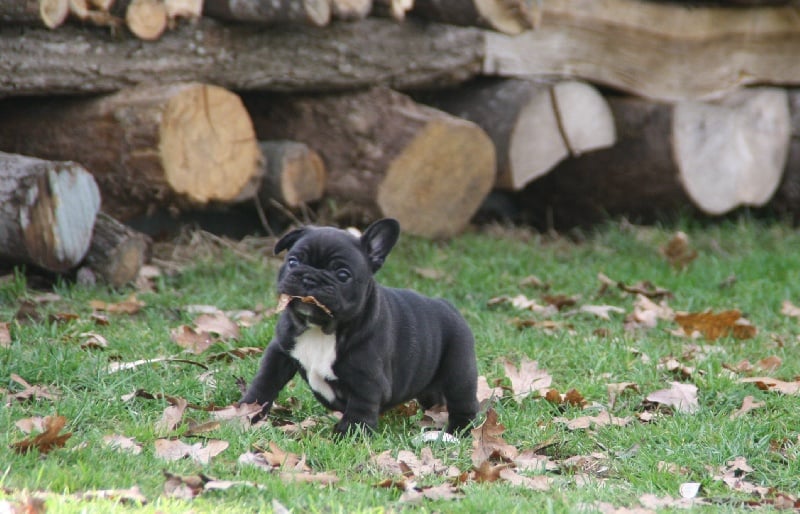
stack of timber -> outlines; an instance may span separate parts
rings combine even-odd
[[[380,216],[396,216],[406,231],[429,238],[449,238],[463,231],[493,189],[512,197],[526,219],[546,219],[559,226],[592,223],[612,214],[653,220],[657,213],[687,209],[713,217],[743,207],[766,207],[800,219],[800,90],[800,3],[796,0],[275,0],[0,0],[0,152],[5,152],[0,177],[7,198],[0,213],[2,258],[61,272],[87,264],[114,287],[128,282],[148,256],[149,239],[122,224],[157,211],[172,213],[250,203],[292,211],[331,204],[341,219],[363,223]],[[28,223],[30,209],[55,223]],[[69,238],[52,235],[68,226]]]

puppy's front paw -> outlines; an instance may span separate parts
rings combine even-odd
[[[364,422],[354,421],[344,418],[334,425],[334,432],[336,437],[339,438],[348,437],[352,435],[367,436],[371,435],[374,431],[376,427]]]

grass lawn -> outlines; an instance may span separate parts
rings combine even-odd
[[[407,287],[452,300],[464,314],[476,335],[480,374],[504,387],[502,397],[490,403],[505,430],[500,437],[509,451],[538,456],[539,471],[493,460],[494,474],[473,473],[473,438],[468,435],[456,443],[419,444],[423,413],[388,413],[373,438],[333,441],[332,420],[298,377],[282,392],[274,419],[285,425],[244,428],[237,422],[222,422],[195,436],[188,432],[190,425],[212,420],[210,411],[189,408],[170,425],[160,421],[170,403],[161,394],[199,406],[229,406],[239,398],[237,378],[252,379],[260,357],[225,354],[234,348],[263,347],[271,337],[275,316],[241,329],[238,339],[217,342],[200,354],[185,353],[170,333],[197,320],[191,305],[210,305],[225,311],[262,309],[275,306],[274,277],[279,261],[267,256],[268,243],[215,246],[206,240],[185,250],[153,282],[154,290],[135,292],[144,305],[134,314],[106,312],[107,325],[94,320],[92,300],[118,304],[134,293],[60,282],[50,290],[59,296],[44,302],[21,273],[0,281],[0,322],[7,322],[11,342],[0,341],[0,508],[41,497],[49,512],[267,512],[284,507],[294,512],[576,512],[614,512],[623,507],[678,509],[682,502],[701,512],[735,512],[789,505],[800,492],[800,397],[740,381],[747,377],[772,377],[791,394],[800,376],[800,320],[783,301],[800,304],[800,233],[785,225],[743,219],[700,227],[692,223],[660,228],[608,225],[577,240],[498,228],[475,231],[443,244],[403,236],[378,277],[384,285]],[[735,329],[721,324],[718,340],[692,339],[675,333],[679,325],[674,319],[657,319],[655,327],[625,327],[640,299],[611,284],[603,290],[598,273],[631,287],[645,280],[672,293],[654,300],[677,312],[738,310],[757,329]],[[405,481],[374,458],[388,450],[390,460],[403,450],[435,457],[440,468],[453,466],[465,474],[444,498],[407,501],[399,485],[416,483],[416,496],[454,481],[441,473],[425,473],[414,466]],[[73,436],[48,453],[17,451],[10,446],[31,437],[16,425],[22,419],[59,414]],[[577,390],[585,405],[547,401],[542,390],[526,395],[508,377],[504,362],[521,367],[526,360],[536,361],[559,393]],[[233,487],[204,491],[191,501],[166,494],[164,471],[186,477],[202,476],[237,482]],[[306,471],[269,470],[238,463],[240,456],[254,449],[269,450],[269,446],[304,458]],[[192,458],[167,460],[156,454],[159,438],[203,447],[213,440],[227,442],[226,449],[203,464]],[[670,265],[660,250],[680,228],[686,232],[697,255],[683,270]],[[644,402],[649,395],[673,387],[673,382],[697,387],[697,403]],[[560,309],[522,310],[508,303],[488,305],[493,297],[522,295],[542,306],[562,295],[575,301]],[[147,503],[86,499],[81,493],[137,486]],[[109,374],[109,364],[175,356],[185,361],[158,361]],[[141,452],[122,451],[103,441],[110,434],[132,438]],[[680,500],[683,483],[700,483],[696,500]],[[83,348],[90,331],[106,339],[107,348]],[[607,388],[617,383],[633,383],[612,401]],[[26,389],[14,375],[41,389],[30,399],[24,399]],[[596,416],[587,428],[574,429],[568,422]],[[749,395],[758,407],[734,417]],[[317,421],[298,434],[285,431],[305,420]],[[156,397],[122,398],[138,388]],[[315,480],[324,473],[339,479],[329,486]],[[604,411],[621,420],[619,425],[601,422]],[[17,314],[26,299],[33,319]],[[501,468],[522,480],[509,480]],[[396,486],[377,487],[392,478]],[[534,274],[543,285],[530,284]]]

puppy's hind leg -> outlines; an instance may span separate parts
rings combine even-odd
[[[461,356],[442,370],[444,374],[442,385],[448,413],[447,433],[458,433],[470,428],[479,408],[477,397],[477,369],[474,354],[470,357]]]

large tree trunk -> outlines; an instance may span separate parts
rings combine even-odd
[[[52,162],[25,156],[0,152],[0,258],[17,263],[29,263],[50,271],[62,272],[74,267],[82,260],[90,244],[94,222],[100,206],[100,194],[92,176],[75,162]]]
[[[413,13],[425,18],[455,25],[484,27],[508,34],[517,34],[534,27],[536,13],[528,0],[416,0],[414,6]]]
[[[328,0],[279,0],[275,1],[251,0],[204,0],[204,13],[209,16],[224,20],[272,25],[279,24],[305,24],[318,27],[327,25],[331,17],[331,6]]]
[[[770,206],[779,213],[797,222],[800,221],[800,90],[795,89],[788,92],[791,121],[791,136],[790,147],[783,179]]]
[[[694,207],[707,214],[722,214],[744,205],[760,206],[767,202],[779,183],[784,165],[789,141],[788,110],[784,91],[769,89],[741,91],[720,102],[710,103],[687,102],[674,105],[654,103],[637,98],[608,98],[616,122],[618,141],[614,147],[560,163],[550,174],[532,183],[522,194],[522,207],[537,224],[561,227],[594,223],[610,215],[625,215],[637,220],[652,221],[665,214],[672,214]]]
[[[95,222],[90,246],[86,255],[85,262],[104,282],[114,287],[120,287],[136,280],[141,268],[149,259],[151,241],[149,237],[115,220],[106,214],[99,213]]]
[[[310,91],[350,89],[384,84],[399,88],[454,85],[479,73],[483,52],[483,36],[478,29],[408,22],[400,24],[380,19],[366,19],[358,23],[338,23],[321,30],[301,27],[263,29],[249,26],[224,26],[206,18],[191,26],[184,26],[168,32],[157,41],[145,45],[132,38],[120,38],[101,31],[65,26],[56,31],[0,27],[0,96],[110,92],[141,83],[207,82],[234,90]],[[303,59],[298,58],[298,49],[303,49]]]
[[[342,203],[356,206],[364,211],[366,217],[389,216],[397,218],[406,231],[431,238],[444,238],[456,234],[465,227],[490,189],[495,177],[494,149],[490,140],[478,126],[435,109],[417,104],[406,96],[384,88],[376,88],[365,92],[314,97],[246,97],[259,137],[266,139],[286,138],[305,142],[320,152],[328,167],[327,195]]]
[[[476,81],[458,89],[435,92],[424,97],[434,105],[454,115],[475,122],[485,130],[495,144],[497,160],[497,177],[495,186],[501,189],[519,190],[531,181],[547,173],[559,162],[567,157],[610,146],[615,142],[614,120],[604,97],[590,85],[576,82],[564,82],[552,84],[510,79],[489,79]]]
[[[0,149],[55,159],[79,161],[94,174],[103,193],[105,211],[123,220],[156,206],[182,207],[187,204],[202,205],[214,201],[223,202],[235,200],[258,172],[260,155],[250,117],[237,96],[219,87],[199,84],[178,84],[170,86],[141,87],[98,98],[56,99],[49,101],[6,101],[0,108]]]
[[[541,0],[541,22],[536,29],[515,37],[487,32],[485,73],[503,76],[533,77],[550,75],[574,77],[606,85],[653,99],[675,100],[719,97],[746,84],[800,84],[800,66],[796,66],[800,43],[800,17],[795,7],[765,7],[746,9],[733,9],[721,7],[692,7],[637,0]]]
[[[304,143],[292,141],[264,141],[259,144],[264,157],[265,168],[259,194],[259,198],[263,204],[267,204],[274,200],[287,207],[297,208],[321,199],[325,190],[326,178],[327,173],[325,165],[319,154]]]
[[[69,11],[69,0],[0,0],[0,22],[7,23],[39,24],[51,29],[56,28],[66,21]]]

